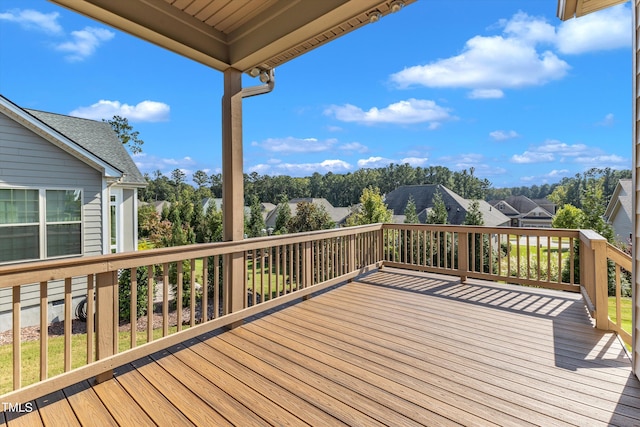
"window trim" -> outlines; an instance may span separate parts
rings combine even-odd
[[[17,186],[0,186],[0,190],[15,190],[38,191],[38,223],[30,223],[0,224],[0,228],[6,228],[24,226],[38,226],[39,257],[0,262],[0,265],[6,265],[52,259],[62,259],[84,256],[85,217],[84,189],[79,187],[39,187]],[[47,204],[46,195],[47,191],[76,191],[80,193],[80,220],[53,222],[47,221],[46,212]],[[53,256],[47,256],[47,227],[50,225],[63,225],[66,224],[80,224],[80,251],[76,254]]]

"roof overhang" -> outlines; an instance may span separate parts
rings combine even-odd
[[[247,73],[255,68],[269,70],[349,32],[402,8],[415,0],[203,0],[49,0],[55,3],[223,72],[230,67]]]
[[[564,21],[575,17],[579,17],[596,11],[627,2],[629,0],[558,0],[557,17]]]

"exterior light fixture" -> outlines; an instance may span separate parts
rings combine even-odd
[[[374,23],[379,21],[382,16],[382,14],[378,11],[376,10],[371,12],[367,15],[369,20],[369,23]]]
[[[404,6],[404,2],[399,0],[395,0],[397,1],[392,1],[390,4],[390,9],[391,13],[395,13],[401,10]]]
[[[256,67],[257,68],[252,68],[249,72],[249,74],[250,76],[255,78],[256,77],[259,75],[261,70],[260,69]]]

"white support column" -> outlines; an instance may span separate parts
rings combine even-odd
[[[222,156],[223,204],[222,208],[223,216],[223,241],[229,241],[243,240],[244,235],[244,203],[243,170],[242,121],[242,98],[241,71],[229,67],[224,73],[224,93],[222,101]],[[242,254],[230,254],[224,256],[224,278],[225,314],[243,309],[244,297],[242,293],[244,277],[244,258]]]

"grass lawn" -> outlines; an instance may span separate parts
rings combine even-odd
[[[39,381],[40,369],[39,361],[40,357],[40,341],[24,341],[21,346],[22,356],[22,387]],[[50,377],[60,374],[64,372],[64,336],[57,336],[48,338],[48,373]],[[0,395],[11,391],[13,382],[12,377],[12,344],[0,346]],[[77,368],[86,364],[86,348],[87,334],[74,334],[71,339],[72,355],[72,368]],[[130,331],[119,333],[119,352],[130,349]],[[136,338],[137,346],[146,343],[147,331],[138,331]],[[153,331],[154,340],[162,337],[162,327]],[[169,334],[175,333],[178,328],[174,326],[169,328]],[[189,327],[183,326],[183,330]]]
[[[631,334],[632,332],[632,302],[630,297],[622,297],[621,300],[621,320],[622,328],[626,331]],[[613,322],[616,322],[616,307],[615,305],[616,301],[616,297],[609,297],[608,315]]]
[[[269,270],[267,264],[263,267],[257,262],[255,273],[255,280],[256,292],[268,296],[270,288],[274,292],[283,292],[285,285],[289,278],[289,274],[280,274],[276,276],[275,266],[272,266],[271,272],[271,276],[269,276]],[[247,281],[248,289],[252,290],[254,281],[253,272],[253,260],[249,260],[247,263]],[[262,280],[264,276],[264,285]]]

